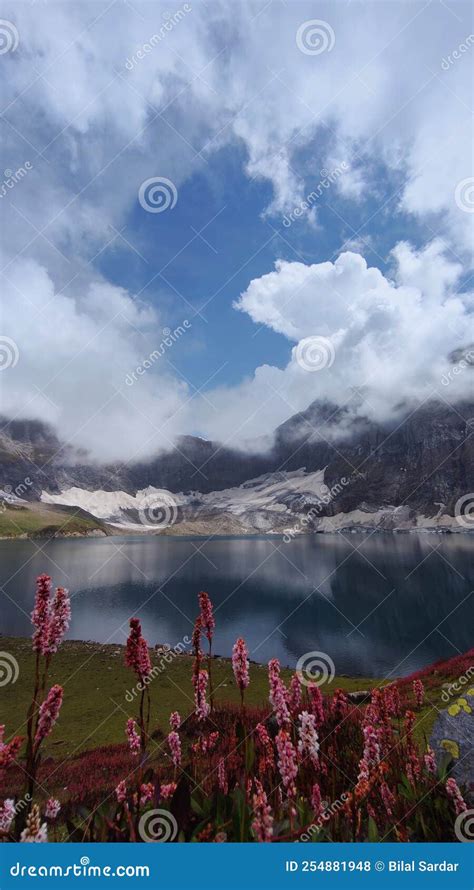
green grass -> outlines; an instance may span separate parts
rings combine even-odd
[[[33,506],[20,506],[4,505],[0,513],[0,537],[9,537],[14,538],[22,536],[30,536],[47,537],[59,532],[61,535],[86,534],[96,529],[104,529],[100,521],[89,518],[71,509],[50,509],[45,505],[36,504]]]
[[[137,712],[136,699],[127,702],[126,693],[134,688],[134,675],[124,664],[124,646],[65,641],[54,658],[49,677],[49,685],[60,683],[64,688],[64,699],[59,721],[54,731],[45,744],[45,753],[54,756],[69,754],[125,740],[124,729],[126,719]],[[6,736],[25,733],[24,719],[31,699],[34,675],[34,661],[30,639],[0,637],[0,649],[13,655],[19,666],[19,676],[16,683],[3,686],[0,691],[2,722],[6,722]],[[183,716],[193,710],[193,692],[191,677],[193,658],[186,655],[179,655],[158,674],[150,685],[152,705],[152,727],[167,730],[169,713],[178,709]],[[216,701],[240,702],[239,693],[235,685],[230,660],[215,658],[212,665],[213,682],[216,689]],[[250,705],[265,705],[268,701],[268,678],[266,665],[250,665],[250,685],[246,693],[246,702]],[[378,681],[374,679],[337,677],[323,691],[331,691],[339,686],[347,691],[372,688]],[[287,682],[291,676],[292,671],[284,668],[282,675]],[[153,664],[159,664],[160,660],[154,652],[152,658]]]
[[[123,742],[126,718],[137,715],[137,697],[133,696],[135,677],[124,664],[124,647],[116,644],[101,644],[66,640],[54,657],[47,684],[60,683],[64,688],[64,700],[58,724],[44,746],[45,754],[55,757],[82,752],[99,746]],[[185,716],[193,710],[193,690],[191,679],[193,659],[187,655],[176,655],[168,665],[155,652],[151,652],[153,665],[164,665],[150,685],[151,703],[151,728],[167,732],[169,714],[175,709]],[[34,676],[34,659],[29,639],[0,637],[0,650],[13,656],[19,664],[18,680],[0,688],[0,723],[6,723],[6,737],[25,734],[25,716],[31,700]],[[416,735],[419,741],[429,737],[439,709],[447,707],[441,696],[444,682],[458,679],[459,669],[452,669],[447,661],[441,670],[433,670],[427,690],[425,706],[417,712]],[[240,702],[239,693],[234,681],[230,659],[214,658],[212,664],[213,681],[217,702]],[[247,705],[264,706],[268,703],[268,678],[266,665],[250,664],[250,684],[245,697]],[[322,687],[323,693],[331,694],[337,687],[345,691],[368,690],[389,681],[372,678],[336,676],[331,683]],[[402,687],[407,707],[415,708],[410,679]],[[284,668],[281,675],[287,684],[293,672]]]

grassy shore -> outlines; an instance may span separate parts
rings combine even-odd
[[[137,707],[133,692],[133,674],[124,666],[124,647],[116,644],[101,644],[78,641],[65,641],[55,657],[49,681],[64,686],[64,701],[59,720],[54,732],[45,744],[45,755],[60,757],[123,741],[125,720],[136,713]],[[152,663],[163,667],[150,684],[152,707],[152,725],[166,731],[170,712],[175,709],[186,715],[193,710],[193,690],[191,682],[192,657],[185,654],[175,655],[168,664],[156,652],[152,652]],[[25,733],[25,717],[31,698],[34,670],[34,661],[30,639],[0,637],[0,650],[14,656],[19,666],[18,680],[1,688],[2,722],[7,722],[7,736]],[[445,707],[441,698],[443,683],[456,680],[459,673],[446,662],[443,667],[433,670],[425,709],[418,724],[418,734],[429,736],[438,708]],[[234,681],[230,660],[214,657],[212,670],[217,702],[238,702],[240,697]],[[245,698],[249,705],[264,706],[268,704],[268,681],[266,665],[250,664],[250,684]],[[368,690],[387,681],[361,677],[355,678],[336,676],[331,683],[322,687],[323,692],[332,693],[337,687],[349,692],[359,690]],[[291,669],[283,669],[282,675],[287,683],[292,675]],[[411,681],[401,681],[409,697],[411,693]]]
[[[133,675],[124,663],[124,647],[116,644],[105,645],[78,641],[65,641],[54,658],[50,681],[64,686],[64,700],[60,718],[54,732],[45,744],[45,752],[51,756],[76,753],[100,746],[123,741],[125,720],[136,713],[137,707],[134,698],[130,700],[134,686]],[[193,710],[192,657],[184,654],[175,656],[168,664],[152,651],[153,665],[163,665],[163,670],[155,676],[150,685],[153,725],[166,729],[170,712],[178,709],[184,716]],[[25,732],[24,721],[31,698],[34,673],[34,661],[30,639],[0,637],[0,649],[13,655],[19,666],[19,676],[15,684],[8,684],[1,689],[2,711],[8,721],[8,734]],[[238,703],[240,699],[229,659],[214,658],[212,667],[213,681],[216,691],[216,701]],[[266,665],[250,664],[250,684],[245,698],[249,705],[266,705],[268,701],[268,678]],[[327,689],[328,693],[338,687],[349,691],[372,688],[378,681],[373,679],[336,677]],[[288,682],[293,671],[284,668],[281,675]]]
[[[104,524],[75,508],[51,507],[38,503],[32,503],[26,506],[4,504],[0,512],[0,538],[14,539],[30,537],[37,538],[83,536],[100,533],[106,534],[107,530]]]

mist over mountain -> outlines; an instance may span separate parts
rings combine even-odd
[[[381,425],[355,414],[352,407],[338,408],[328,402],[317,401],[276,428],[273,447],[263,453],[249,453],[191,436],[180,437],[174,448],[145,462],[102,465],[81,460],[81,454],[61,444],[56,435],[40,421],[12,421],[6,424],[0,440],[0,489],[14,492],[20,485],[22,498],[77,506],[117,525],[141,526],[137,517],[142,502],[147,505],[154,492],[164,490],[174,495],[179,515],[169,532],[200,530],[194,523],[212,523],[218,515],[222,528],[232,532],[283,531],[297,516],[312,515],[306,530],[330,530],[323,518],[347,516],[348,525],[352,525],[354,511],[362,511],[366,519],[391,528],[395,524],[379,511],[396,511],[397,522],[411,523],[417,515],[430,519],[454,515],[456,502],[473,488],[474,451],[473,446],[474,404],[466,401],[453,407],[439,401],[399,408],[397,420]],[[111,508],[106,493],[122,493]],[[87,493],[94,492],[96,500],[87,500]]]

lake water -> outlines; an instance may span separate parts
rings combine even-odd
[[[375,676],[403,675],[441,658],[449,658],[472,646],[473,536],[350,534],[303,537],[286,544],[280,538],[220,538],[124,537],[56,540],[47,543],[24,541],[0,541],[1,633],[13,636],[28,635],[36,574],[47,572],[56,584],[67,585],[72,595],[72,619],[69,638],[124,643],[130,616],[139,615],[149,643],[165,642],[173,646],[191,635],[199,590],[208,590],[214,603],[217,623],[214,652],[228,656],[236,637],[245,636],[252,659],[263,662],[274,656],[292,667],[305,652],[317,650],[330,654],[340,674]]]

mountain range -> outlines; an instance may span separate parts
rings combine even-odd
[[[275,533],[293,536],[304,532],[352,529],[466,531],[468,523],[458,521],[457,506],[474,489],[473,458],[474,404],[468,401],[454,406],[437,400],[399,409],[395,419],[385,423],[373,423],[349,406],[341,408],[319,400],[278,427],[269,448],[244,452],[193,436],[181,437],[172,450],[145,461],[104,465],[91,461],[86,455],[61,442],[51,428],[38,421],[3,419],[0,437],[0,487],[7,510],[53,509],[95,520],[98,531],[180,534],[242,534]]]

